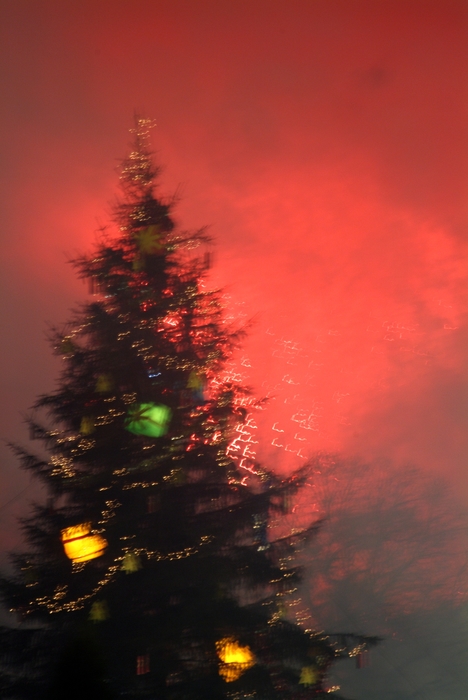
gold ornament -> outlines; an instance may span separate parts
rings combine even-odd
[[[318,680],[318,673],[316,669],[312,666],[307,666],[302,668],[301,675],[299,680],[299,684],[306,686],[310,686],[316,684]]]
[[[226,637],[216,643],[216,651],[221,663],[219,665],[219,673],[226,682],[232,682],[238,679],[244,672],[255,664],[255,659],[253,654],[248,646],[242,647],[234,637]]]
[[[138,231],[134,234],[140,253],[151,255],[160,255],[164,253],[165,247],[162,241],[162,235],[160,226],[156,224],[153,224],[144,229]]]
[[[281,602],[280,601],[277,605],[277,611],[280,618],[285,618],[288,612],[288,609],[285,603]]]
[[[89,522],[63,529],[61,532],[61,537],[65,553],[69,559],[76,563],[84,562],[101,556],[107,546],[107,541],[99,535],[95,534],[91,534],[91,524]]]
[[[103,621],[109,618],[109,614],[108,607],[106,601],[97,600],[94,601],[89,614],[89,620],[95,623]]]
[[[84,416],[81,421],[79,432],[83,435],[89,435],[95,432],[95,425],[93,417],[89,416]]]
[[[139,557],[135,553],[131,552],[127,552],[124,557],[122,563],[121,570],[125,571],[127,575],[128,574],[135,572],[142,568],[141,563]]]
[[[192,370],[190,374],[188,379],[187,386],[192,391],[193,399],[197,402],[205,402],[205,392],[206,384],[205,377],[194,370]]]
[[[139,272],[144,269],[144,261],[140,256],[136,256],[133,261],[132,264],[132,268],[134,272]]]
[[[195,370],[191,370],[187,383],[187,387],[195,391],[198,391],[203,388],[203,381],[199,374]]]
[[[96,384],[95,391],[98,393],[108,393],[112,390],[114,386],[112,378],[109,374],[100,374],[97,379]]]
[[[65,355],[69,355],[74,353],[74,346],[70,338],[71,337],[64,337],[60,343],[60,347],[61,353]]]

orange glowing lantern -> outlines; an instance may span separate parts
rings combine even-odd
[[[95,534],[91,534],[91,524],[89,522],[63,529],[61,532],[61,537],[65,552],[68,558],[77,563],[84,562],[101,556],[107,546],[107,541],[99,535]]]
[[[226,682],[232,682],[238,679],[244,672],[255,664],[255,659],[253,654],[248,646],[243,647],[232,637],[226,637],[216,643],[216,651],[221,663],[219,665],[219,673]]]

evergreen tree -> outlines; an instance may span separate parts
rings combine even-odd
[[[305,477],[302,471],[282,480],[253,461],[241,465],[233,447],[234,429],[245,422],[249,391],[229,379],[224,367],[241,336],[225,323],[218,293],[204,289],[202,281],[210,265],[205,232],[188,233],[178,230],[171,216],[172,203],[157,195],[146,120],[137,119],[132,151],[121,167],[122,196],[115,208],[118,236],[103,235],[95,251],[74,261],[79,274],[90,282],[94,297],[80,308],[65,330],[54,333],[53,344],[65,363],[57,391],[39,399],[29,421],[33,437],[47,446],[47,459],[15,446],[23,465],[46,483],[50,498],[22,522],[29,550],[13,556],[16,574],[2,580],[3,599],[28,625],[1,632],[10,653],[0,662],[4,698],[138,697],[196,700],[231,698],[325,698],[326,673],[335,658],[360,652],[370,640],[355,636],[317,634],[290,621],[287,611],[288,594],[297,589],[300,573],[292,558],[299,542],[306,540],[315,527],[274,538],[269,524],[272,516],[280,517]]]

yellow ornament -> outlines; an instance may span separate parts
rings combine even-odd
[[[306,686],[310,686],[316,684],[318,680],[318,673],[316,669],[312,666],[307,666],[302,668],[301,675],[299,680],[299,684]]]
[[[187,388],[197,391],[203,388],[203,381],[199,374],[195,371],[193,369],[190,373],[187,383]]]
[[[61,537],[65,553],[69,559],[76,563],[84,562],[101,556],[107,546],[107,541],[99,535],[95,534],[91,534],[91,524],[89,522],[63,529],[61,532]]]
[[[95,432],[95,428],[94,419],[89,416],[84,416],[81,421],[79,432],[83,435],[87,436]]]
[[[74,352],[74,346],[70,338],[71,337],[64,337],[61,342],[60,345],[60,349],[62,353],[62,354],[66,355],[73,354]]]
[[[114,386],[112,378],[109,374],[100,374],[97,379],[95,390],[98,393],[108,393],[112,390]]]
[[[137,256],[133,260],[132,264],[132,268],[134,272],[139,272],[144,269],[144,261],[141,257]]]
[[[279,602],[277,605],[277,610],[279,617],[283,618],[284,617],[287,615],[288,611],[288,609],[284,602]]]
[[[103,621],[109,618],[109,614],[108,607],[106,601],[97,600],[94,601],[89,614],[89,619],[95,623]]]
[[[205,399],[204,395],[205,383],[204,377],[198,373],[194,370],[192,370],[188,378],[187,383],[187,388],[191,390],[192,394],[192,398],[203,403]]]
[[[135,239],[141,253],[151,255],[160,255],[164,253],[164,245],[162,241],[162,233],[159,225],[154,224],[135,233]]]
[[[135,572],[142,568],[141,563],[139,557],[135,553],[131,552],[127,552],[124,557],[121,568],[124,571],[128,574]]]
[[[216,651],[221,663],[219,665],[219,673],[226,682],[232,682],[238,679],[244,672],[255,664],[255,658],[252,652],[248,646],[242,646],[232,637],[226,637],[216,643]]]

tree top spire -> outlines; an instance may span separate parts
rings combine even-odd
[[[120,178],[122,180],[123,188],[130,194],[137,194],[141,195],[142,191],[148,193],[153,188],[155,179],[158,174],[159,170],[154,166],[150,144],[150,131],[157,123],[153,120],[135,115],[135,126],[129,130],[133,134],[132,145],[132,149],[129,154],[122,162]]]

